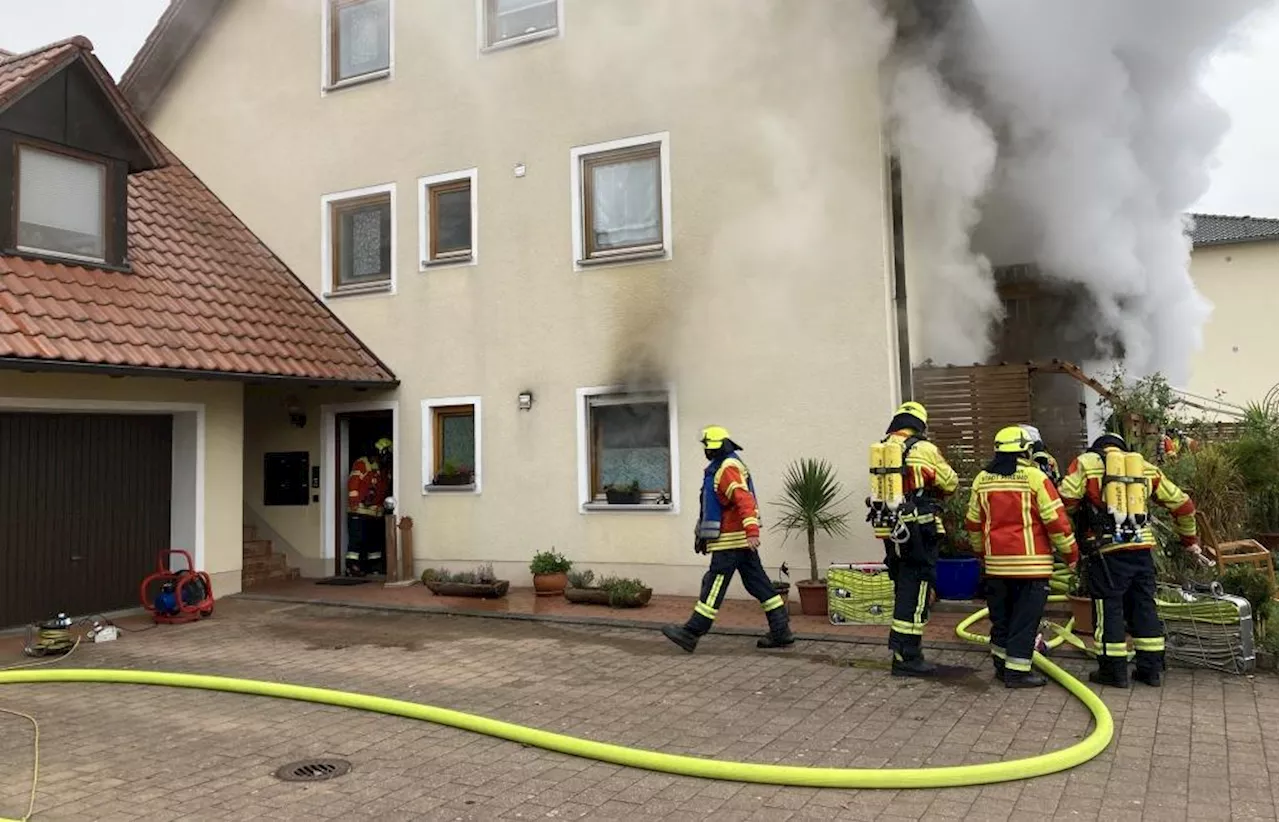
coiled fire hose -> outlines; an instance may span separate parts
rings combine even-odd
[[[69,683],[106,683],[167,686],[263,696],[344,707],[431,722],[560,753],[625,766],[692,777],[783,786],[854,789],[903,789],[961,787],[1033,778],[1065,770],[1088,761],[1106,749],[1114,733],[1113,719],[1103,701],[1081,682],[1039,653],[1034,653],[1033,664],[1082,702],[1092,715],[1094,727],[1090,735],[1066,748],[1018,760],[938,767],[870,769],[763,764],[718,760],[639,749],[559,734],[481,716],[423,704],[350,692],[282,683],[196,674],[114,669],[53,669],[0,671],[0,684]],[[988,643],[988,637],[968,631],[971,626],[988,615],[986,607],[965,618],[955,629],[958,636],[973,643]],[[1064,601],[1067,597],[1055,594],[1049,601]],[[1061,643],[1057,637],[1048,643],[1051,647]]]

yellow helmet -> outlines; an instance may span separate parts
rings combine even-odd
[[[896,411],[894,416],[905,415],[909,415],[919,420],[921,424],[927,426],[928,418],[928,413],[925,407],[921,403],[913,401],[907,401],[900,405]]]
[[[393,444],[391,439],[383,437],[376,441],[374,445],[375,451],[380,453],[387,452],[391,452]]]
[[[726,428],[719,426],[714,425],[706,427],[702,430],[700,440],[705,449],[714,451],[719,449],[727,443],[732,447],[736,447],[736,443],[733,443],[730,433]]]
[[[995,435],[995,450],[999,453],[1012,453],[1017,454],[1029,451],[1033,443],[1021,426],[1014,425],[1003,428]]]

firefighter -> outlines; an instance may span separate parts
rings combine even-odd
[[[781,648],[794,644],[785,599],[776,592],[759,556],[760,524],[757,499],[751,473],[737,453],[742,449],[723,426],[710,426],[702,430],[701,440],[708,463],[703,478],[699,517],[695,535],[695,552],[710,555],[710,564],[702,582],[700,596],[686,624],[662,627],[663,635],[691,654],[701,637],[711,629],[734,573],[738,572],[747,591],[761,603],[769,626],[769,634],[756,642],[758,648]]]
[[[984,558],[990,624],[990,649],[996,676],[1004,681],[1006,688],[1028,688],[1045,686],[1047,680],[1032,670],[1032,658],[1037,633],[1049,592],[1048,581],[1052,575],[1055,552],[1071,568],[1079,558],[1070,520],[1052,480],[1034,461],[1034,442],[1024,426],[1009,426],[996,433],[994,459],[974,478],[964,525],[973,549]]]
[[[360,576],[385,572],[384,552],[386,535],[384,519],[384,503],[389,493],[392,440],[382,437],[374,443],[375,457],[359,457],[353,464],[347,482],[348,501],[347,508],[348,547],[344,556],[349,576]]]
[[[927,676],[935,673],[935,666],[924,659],[921,647],[924,630],[928,620],[940,544],[945,535],[940,515],[942,500],[957,490],[959,479],[936,446],[926,438],[928,413],[924,406],[910,400],[898,408],[881,443],[901,447],[900,469],[888,469],[901,475],[902,501],[891,520],[876,521],[875,510],[867,517],[872,521],[876,536],[884,541],[888,573],[894,584],[894,607],[889,643],[892,654],[892,674],[896,676]]]
[[[1209,564],[1199,549],[1193,500],[1139,453],[1132,453],[1124,439],[1110,432],[1097,438],[1086,452],[1072,462],[1058,489],[1068,510],[1075,518],[1075,530],[1087,572],[1086,581],[1093,601],[1098,669],[1089,675],[1092,682],[1122,688],[1129,687],[1126,632],[1132,637],[1136,654],[1134,679],[1154,687],[1161,686],[1165,644],[1163,628],[1156,611],[1153,549],[1157,546],[1147,513],[1148,500],[1153,499],[1172,513],[1182,546],[1203,563]]]
[[[1059,465],[1055,458],[1048,452],[1038,428],[1027,423],[1020,426],[1031,441],[1031,459],[1041,471],[1045,473],[1056,486],[1061,481],[1061,473]]]

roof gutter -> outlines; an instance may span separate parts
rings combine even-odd
[[[394,389],[401,384],[395,376],[388,380],[370,380],[308,377],[300,376],[154,367],[125,366],[27,358],[0,357],[0,371],[20,371],[32,373],[64,373],[103,376],[240,382],[248,384],[291,385],[304,385],[308,387],[340,387],[360,389]]]

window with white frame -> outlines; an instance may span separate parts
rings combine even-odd
[[[424,491],[449,490],[480,490],[480,400],[477,396],[428,400],[423,403]]]
[[[393,285],[394,259],[394,185],[325,196],[324,201],[326,247],[325,251],[326,293],[337,294],[385,290]]]
[[[670,505],[674,495],[674,423],[671,396],[665,392],[637,393],[585,390],[580,392],[584,463],[583,502],[588,505]]]
[[[557,34],[559,28],[560,0],[480,0],[483,5],[485,47],[492,47],[539,39]]]
[[[327,26],[328,72],[327,85],[333,86],[363,78],[372,78],[385,75],[391,68],[391,0],[324,0],[327,4]]]
[[[107,168],[105,164],[81,157],[20,144],[17,151],[17,206],[16,245],[21,250],[103,262],[107,255]]]
[[[419,183],[419,233],[420,267],[424,269],[433,265],[476,261],[477,236],[476,169],[465,171],[420,178]]]
[[[666,134],[662,134],[575,149],[572,153],[575,196],[574,253],[579,265],[670,255],[670,197]]]

